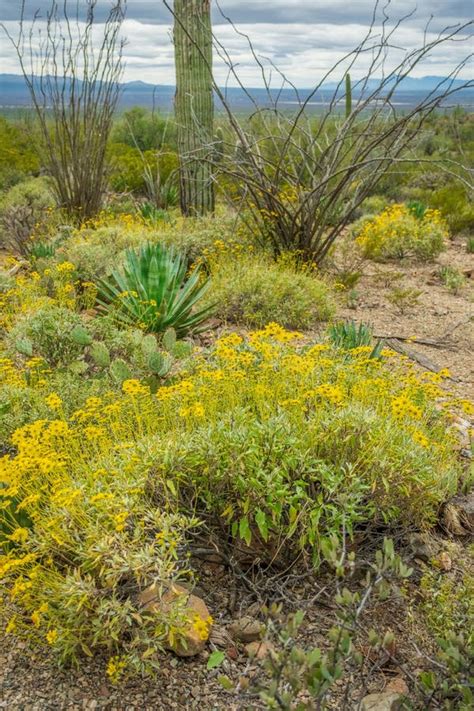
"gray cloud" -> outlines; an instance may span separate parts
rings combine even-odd
[[[271,0],[220,0],[221,13],[213,1],[213,22],[216,35],[230,52],[243,80],[249,84],[258,85],[259,74],[245,40],[234,31],[223,15],[229,16],[238,28],[249,35],[258,54],[269,58],[299,86],[310,86],[342,55],[351,49],[360,41],[371,19],[374,5],[373,0]],[[127,37],[125,79],[130,80],[137,79],[164,84],[174,83],[173,50],[170,35],[172,17],[160,0],[128,0],[124,33]],[[471,0],[392,0],[389,14],[393,21],[400,18],[417,7],[415,15],[406,22],[398,33],[397,45],[408,50],[422,44],[424,26],[433,14],[430,32],[438,32],[446,26],[469,20],[472,12]],[[445,45],[417,69],[416,75],[431,74],[447,74],[469,50],[466,43]],[[0,18],[14,32],[22,0],[0,0]],[[18,68],[13,52],[4,39],[0,37],[0,72],[17,72]],[[27,18],[39,7],[44,18],[50,0],[26,0]],[[104,21],[113,0],[98,0],[97,21]],[[226,70],[216,57],[215,72],[219,81],[225,81]],[[362,75],[367,64],[362,61],[354,74]],[[393,62],[400,58],[401,51],[394,50]],[[86,4],[84,0],[79,0],[79,8],[84,8]],[[383,1],[379,6],[379,19],[382,16]],[[76,0],[69,0],[71,8],[75,8]]]

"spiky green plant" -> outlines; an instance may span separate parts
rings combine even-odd
[[[413,200],[407,203],[408,208],[417,219],[422,220],[425,214],[427,209],[426,205],[422,202],[417,200]]]
[[[119,322],[126,324],[137,324],[147,332],[162,333],[172,326],[175,330],[178,338],[202,329],[203,323],[213,310],[213,305],[200,309],[195,309],[209,286],[209,279],[202,279],[199,269],[195,269],[189,277],[186,276],[187,266],[185,257],[171,248],[158,244],[147,243],[138,251],[128,249],[122,270],[114,270],[110,277],[98,283],[98,303],[104,311],[114,311]]]
[[[337,347],[347,350],[351,350],[363,346],[373,346],[373,334],[372,329],[369,325],[362,322],[358,324],[353,320],[349,321],[339,322],[332,325],[328,330],[328,335],[331,342]],[[384,343],[379,339],[375,344],[369,356],[371,358],[378,358]]]

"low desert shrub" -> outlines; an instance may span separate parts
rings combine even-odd
[[[30,131],[27,126],[9,121],[1,115],[0,120],[0,190],[6,190],[25,178],[25,176],[38,173],[40,168],[39,157],[32,144]]]
[[[474,614],[474,579],[472,573],[473,558],[467,549],[457,562],[456,569],[447,573],[434,569],[427,569],[421,578],[418,605],[412,609],[411,614],[415,623],[414,634],[420,636],[420,624],[428,634],[429,640],[422,634],[421,644],[431,646],[431,656],[435,659],[432,670],[422,672],[420,676],[422,687],[430,701],[435,701],[441,708],[466,711],[472,708],[474,697],[472,686],[472,667],[474,660],[474,635],[471,622]]]
[[[296,343],[296,336],[273,324],[244,340],[235,333],[220,339],[212,353],[152,395],[148,387],[134,379],[124,381],[121,395],[110,391],[87,398],[77,410],[70,412],[45,372],[42,386],[48,415],[19,428],[11,437],[12,453],[0,458],[0,527],[3,537],[0,576],[16,610],[6,629],[49,644],[63,661],[100,651],[139,672],[153,667],[156,652],[178,637],[183,623],[178,612],[148,615],[139,605],[138,592],[158,580],[163,591],[172,579],[189,576],[186,552],[186,534],[200,520],[201,536],[213,533],[219,538],[260,545],[280,556],[304,549],[317,564],[326,541],[353,532],[355,525],[388,523],[426,525],[434,520],[440,502],[456,489],[459,473],[449,421],[437,405],[441,375],[417,375],[408,363],[384,350],[381,360],[368,358],[368,347],[343,352],[327,345]],[[9,363],[10,379],[15,373],[15,364]]]
[[[261,327],[276,319],[286,328],[310,328],[320,321],[327,321],[334,314],[334,305],[329,287],[311,271],[297,268],[290,260],[282,260],[276,263],[264,255],[249,252],[238,245],[229,247],[223,246],[221,253],[210,260],[210,272],[213,280],[206,300],[216,304],[216,315],[228,322],[253,327]]]
[[[414,212],[404,204],[393,204],[376,217],[361,221],[354,229],[357,244],[366,258],[382,261],[393,259],[399,259],[410,256],[425,260],[433,259],[443,250],[445,242],[448,236],[448,232],[439,212],[434,210],[426,210],[421,218],[416,216]]]

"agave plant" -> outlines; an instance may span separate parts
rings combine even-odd
[[[128,250],[121,270],[114,270],[110,276],[98,284],[98,301],[103,309],[109,311],[113,310],[120,321],[127,324],[137,324],[147,332],[162,333],[172,326],[179,338],[202,329],[202,324],[211,313],[213,305],[196,311],[197,305],[209,287],[209,279],[202,280],[198,269],[194,270],[190,276],[186,277],[187,263],[183,255],[160,244],[148,243],[139,250]]]

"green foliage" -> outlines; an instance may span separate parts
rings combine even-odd
[[[142,151],[147,151],[156,150],[162,147],[164,143],[170,144],[174,144],[176,129],[171,117],[163,117],[156,111],[152,112],[142,107],[136,107],[124,112],[116,122],[111,133],[111,142],[127,145],[132,148],[137,148]]]
[[[251,327],[261,327],[272,321],[277,321],[287,328],[309,328],[318,322],[328,320],[334,312],[334,303],[330,289],[322,280],[309,271],[299,269],[293,264],[284,260],[276,263],[264,256],[256,254],[248,256],[242,255],[230,260],[225,253],[211,267],[212,283],[207,297],[207,301],[216,303],[216,315],[227,321]]]
[[[109,182],[113,190],[120,192],[130,192],[147,196],[150,200],[154,195],[153,186],[163,189],[161,195],[163,207],[167,208],[175,204],[177,200],[176,175],[178,164],[178,155],[173,151],[164,150],[158,152],[154,150],[141,151],[137,148],[121,143],[111,143],[108,148],[108,154],[110,162]]]
[[[469,711],[474,703],[472,681],[472,671],[474,660],[474,634],[472,628],[472,620],[474,616],[474,578],[472,574],[472,555],[467,551],[469,564],[464,563],[464,556],[458,560],[457,570],[446,573],[430,569],[425,571],[420,582],[420,602],[413,614],[419,629],[420,617],[435,642],[436,665],[432,670],[424,672],[420,675],[420,680],[427,694],[446,709]]]
[[[463,274],[455,267],[449,265],[445,265],[440,268],[438,273],[440,278],[442,282],[452,293],[457,294],[462,288],[465,284],[465,278]]]
[[[146,202],[140,206],[140,210],[139,211],[142,218],[146,221],[152,224],[156,224],[163,221],[170,221],[170,217],[166,210],[158,208],[148,202]]]
[[[474,237],[469,237],[466,243],[466,249],[467,253],[472,254],[474,253]]]
[[[180,337],[200,329],[214,307],[208,306],[196,311],[196,307],[209,287],[209,281],[201,279],[199,269],[195,269],[189,278],[186,277],[187,265],[183,256],[171,248],[167,248],[159,244],[147,244],[138,251],[128,250],[122,271],[114,270],[108,280],[101,281],[99,287],[100,293],[99,300],[106,311],[114,310],[118,321],[125,324],[138,325],[148,331],[159,333],[170,327],[174,328]]]
[[[407,203],[407,207],[418,220],[422,220],[424,218],[427,208],[427,206],[422,202],[417,200],[413,200]]]
[[[37,174],[39,170],[39,159],[37,154],[32,146],[31,139],[31,129],[18,123],[9,122],[6,118],[0,115],[0,190],[5,190],[11,187],[28,175]]]
[[[440,211],[444,219],[447,223],[452,234],[456,235],[462,232],[470,232],[474,230],[474,207],[472,197],[467,191],[466,188],[458,183],[452,183],[433,192],[429,196],[429,202],[430,206]]]

